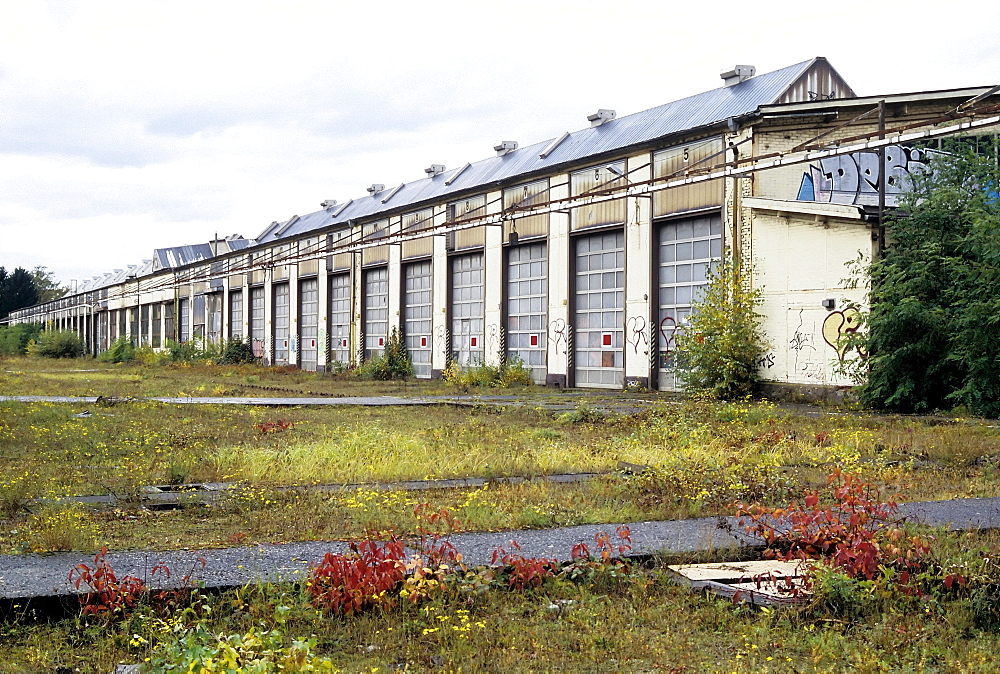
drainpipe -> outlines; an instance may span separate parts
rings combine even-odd
[[[885,173],[886,167],[885,156],[885,148],[883,144],[878,150],[879,164],[878,189],[878,258],[884,257],[885,247],[885,233],[886,231],[884,222],[885,202],[885,188],[886,182]],[[878,117],[879,139],[885,139],[885,99],[879,101],[878,108]]]

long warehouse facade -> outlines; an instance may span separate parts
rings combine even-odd
[[[671,356],[677,331],[683,330],[712,264],[729,252],[752,265],[754,283],[764,291],[763,327],[772,348],[759,364],[764,380],[780,386],[829,388],[849,385],[836,365],[859,354],[844,352],[842,336],[857,328],[857,315],[844,301],[863,302],[864,291],[846,287],[847,261],[877,255],[884,244],[883,221],[913,172],[925,170],[940,138],[962,134],[995,142],[1000,96],[987,87],[860,98],[824,58],[814,59],[759,76],[750,65],[723,72],[723,87],[622,118],[605,108],[587,116],[590,127],[525,147],[501,141],[490,158],[453,169],[431,164],[424,179],[396,186],[370,185],[366,196],[341,203],[324,200],[319,211],[270,224],[254,241],[234,236],[199,245],[155,250],[152,260],[90,280],[65,298],[12,313],[12,322],[37,322],[78,331],[95,354],[120,337],[161,349],[167,341],[247,339],[262,363],[320,371],[357,363],[381,352],[392,329],[401,330],[419,378],[437,378],[450,362],[465,366],[517,357],[540,383],[559,386],[622,388],[632,382],[666,390],[676,385]]]

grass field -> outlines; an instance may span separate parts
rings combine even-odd
[[[732,514],[734,500],[780,506],[825,482],[830,471],[843,469],[906,501],[999,494],[1000,434],[993,423],[971,418],[878,416],[849,410],[803,410],[761,401],[730,403],[682,401],[656,394],[569,395],[529,388],[514,391],[528,404],[412,407],[236,407],[165,404],[135,400],[104,404],[0,403],[0,547],[7,552],[220,546],[296,540],[360,539],[378,532],[406,536],[420,527],[414,507],[446,508],[466,530],[496,530]],[[602,567],[582,581],[556,578],[526,592],[502,592],[494,583],[473,598],[455,590],[351,618],[331,617],[310,607],[300,588],[255,587],[197,600],[195,608],[159,610],[153,605],[111,621],[36,623],[26,617],[6,622],[0,646],[25,672],[80,667],[82,671],[109,671],[115,663],[156,658],[187,634],[251,636],[277,652],[297,639],[317,635],[309,652],[340,670],[400,669],[648,671],[994,671],[999,577],[994,565],[1000,546],[995,535],[937,533],[934,557],[937,570],[963,567],[975,578],[962,592],[905,594],[896,579],[842,587],[804,608],[754,611],[690,594],[668,581],[659,562],[625,571]],[[377,383],[277,369],[220,366],[124,367],[81,361],[0,360],[0,392],[6,395],[194,396],[441,395],[456,393],[443,382]],[[208,506],[191,501],[174,510],[144,509],[143,486],[230,482],[230,495]],[[433,478],[509,476],[533,478],[515,486],[492,481],[483,487],[418,491],[315,486]],[[557,485],[537,477],[578,472],[607,474],[584,482]],[[60,498],[96,494],[115,495],[114,505],[90,508]],[[627,415],[603,412],[640,397],[643,411]],[[620,462],[649,468],[638,475],[618,472]]]

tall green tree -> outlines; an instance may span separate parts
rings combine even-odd
[[[860,400],[868,406],[907,412],[925,412],[964,404],[972,413],[1000,417],[1000,203],[996,194],[1000,179],[995,153],[986,156],[967,153],[937,156],[931,162],[932,171],[915,177],[898,215],[888,222],[889,242],[885,255],[871,264],[869,272],[871,310],[863,339],[867,357],[867,378],[858,390]]]
[[[4,268],[0,266],[0,318],[6,318],[12,311],[33,305],[38,303],[38,293],[31,273],[20,267],[16,268],[13,273],[8,274]]]
[[[38,303],[44,303],[62,297],[68,292],[68,288],[61,286],[55,278],[53,272],[49,270],[44,266],[37,266],[30,272],[38,294]]]

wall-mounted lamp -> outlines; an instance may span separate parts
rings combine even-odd
[[[833,311],[836,307],[836,300],[832,298],[822,299],[821,305],[828,311]]]

